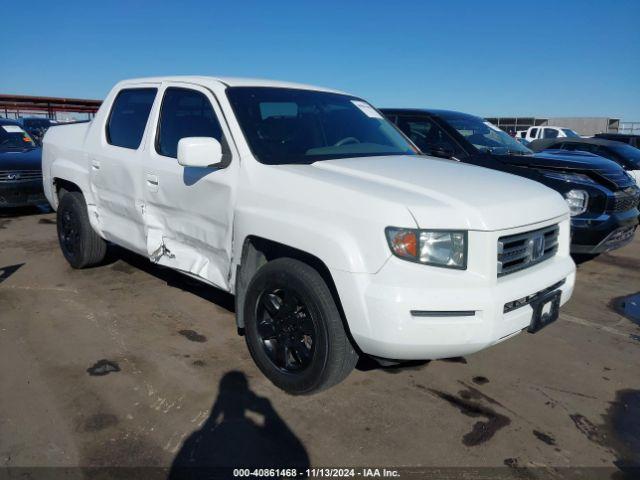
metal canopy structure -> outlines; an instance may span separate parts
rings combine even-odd
[[[0,94],[0,113],[8,118],[12,117],[16,118],[33,115],[42,116],[55,120],[58,113],[77,113],[86,114],[88,118],[92,118],[100,106],[102,101],[98,100],[65,98]]]

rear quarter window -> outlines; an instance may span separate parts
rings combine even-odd
[[[157,93],[157,89],[153,88],[133,88],[121,90],[114,101],[106,127],[106,134],[107,142],[112,145],[132,149],[137,149],[140,145],[145,128],[148,120],[149,114]]]

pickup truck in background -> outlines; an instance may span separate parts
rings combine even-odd
[[[571,129],[567,128],[552,126],[541,126],[537,127],[530,127],[526,130],[523,130],[516,132],[516,138],[526,140],[528,143],[538,139],[559,138],[581,138],[580,135]]]
[[[525,331],[534,332],[557,319],[560,306],[572,296],[576,268],[569,254],[570,219],[567,204],[559,194],[536,182],[464,163],[418,155],[416,149],[382,114],[360,98],[328,89],[281,82],[209,77],[166,77],[123,81],[114,87],[91,122],[51,128],[44,137],[44,190],[56,211],[60,248],[72,268],[85,268],[102,263],[109,241],[235,295],[237,320],[255,363],[274,384],[292,394],[307,394],[332,386],[346,377],[363,354],[382,362],[453,357],[473,353]]]

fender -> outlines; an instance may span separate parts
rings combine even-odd
[[[383,231],[378,232],[379,242],[370,242],[370,246],[378,243],[377,247],[366,249],[361,244],[362,232],[357,236],[347,228],[340,227],[340,222],[329,224],[299,213],[279,212],[269,208],[252,207],[237,209],[234,221],[233,258],[234,265],[230,272],[235,273],[235,268],[240,262],[244,243],[248,236],[256,236],[282,244],[302,251],[321,259],[329,269],[333,269],[361,273],[375,273],[380,269],[391,255],[385,240]]]
[[[89,183],[89,174],[86,168],[84,168],[76,162],[62,158],[58,158],[51,164],[51,173],[52,185],[57,178],[73,183],[79,187],[85,197],[88,205],[93,204],[94,203],[92,194]],[[56,208],[58,203],[57,195],[55,195],[55,191],[53,191],[53,195]]]

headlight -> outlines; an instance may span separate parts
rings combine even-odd
[[[574,189],[565,193],[565,199],[569,207],[571,216],[575,216],[584,213],[587,209],[589,199],[589,195],[587,191]]]
[[[597,184],[592,178],[587,175],[580,173],[574,173],[557,171],[549,170],[542,170],[541,168],[540,173],[547,177],[567,182],[579,183],[588,184]]]
[[[394,255],[405,260],[424,264],[457,269],[466,269],[467,243],[467,232],[463,231],[428,230],[408,229],[393,227],[387,227],[385,231],[389,246]]]

